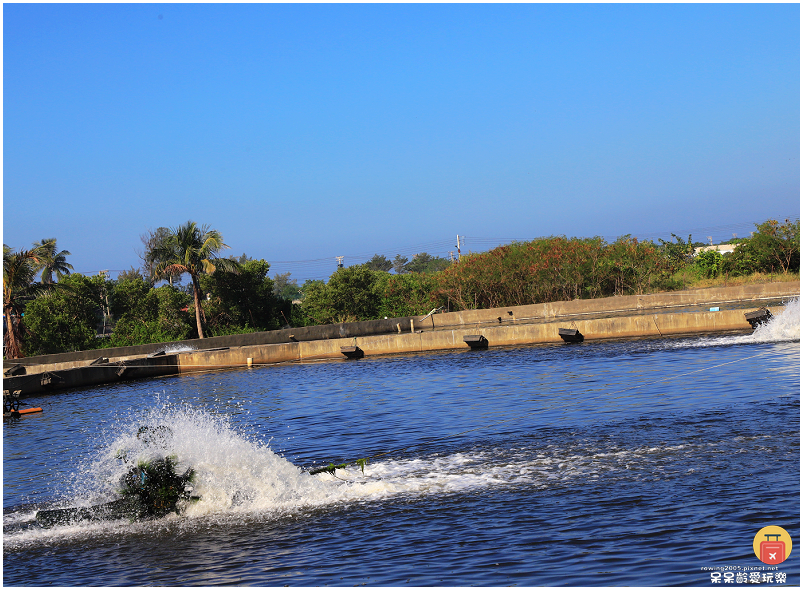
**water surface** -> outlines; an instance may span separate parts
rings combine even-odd
[[[759,528],[776,523],[800,539],[800,511],[797,500],[800,441],[800,305],[792,303],[783,314],[751,335],[524,347],[293,365],[123,383],[29,399],[45,412],[4,425],[4,584],[9,585],[489,585],[711,585],[706,566],[758,566],[751,543]],[[113,499],[125,468],[118,451],[144,457],[151,452],[134,435],[141,424],[168,425],[174,434],[167,451],[197,471],[196,491],[203,497],[182,515],[149,522],[80,523],[44,529],[33,524],[38,507],[90,505]],[[305,472],[309,467],[368,458],[364,474],[357,466],[314,477]],[[779,566],[792,585],[800,580],[800,553]]]

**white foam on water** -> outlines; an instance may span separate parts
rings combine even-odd
[[[187,405],[165,405],[147,412],[144,421],[130,419],[111,428],[97,457],[77,468],[59,506],[89,506],[115,499],[120,479],[134,462],[168,454],[178,457],[178,471],[192,467],[196,472],[195,491],[202,499],[188,505],[181,516],[173,514],[155,521],[81,522],[47,529],[34,526],[3,534],[6,548],[129,534],[143,534],[211,519],[222,524],[244,518],[278,518],[308,509],[354,502],[376,501],[404,495],[417,498],[432,495],[460,493],[501,486],[520,485],[538,490],[623,473],[623,477],[651,477],[665,461],[696,451],[692,445],[643,446],[638,448],[597,448],[589,444],[574,443],[564,446],[498,448],[403,459],[391,459],[368,463],[364,472],[355,465],[329,474],[311,475],[272,451],[264,441],[236,430],[227,419]],[[140,425],[169,427],[170,433],[148,444],[136,436]],[[24,510],[4,516],[4,527],[34,521],[36,510]]]
[[[189,352],[193,352],[197,350],[195,346],[184,344],[169,344],[156,350],[157,353],[162,351],[168,354],[173,354]]]
[[[669,347],[678,348],[705,347],[738,344],[752,344],[786,342],[800,340],[800,296],[788,301],[782,312],[775,315],[767,322],[759,325],[750,334],[731,336],[705,337],[689,342],[680,342],[672,343]]]
[[[46,529],[27,525],[35,519],[36,510],[28,508],[4,515],[4,547],[12,550],[16,547],[128,534],[149,534],[162,529],[212,519],[227,522],[241,518],[275,518],[309,509],[353,502],[377,501],[398,496],[421,497],[440,494],[456,494],[493,487],[518,485],[543,489],[606,477],[660,477],[671,461],[710,445],[644,446],[640,448],[600,448],[578,445],[481,450],[411,458],[379,460],[368,464],[364,473],[355,465],[331,474],[310,475],[271,450],[269,442],[233,427],[229,419],[185,404],[177,405],[164,402],[138,416],[125,416],[105,432],[95,457],[78,465],[64,488],[58,507],[90,506],[116,499],[122,476],[138,461],[170,454],[178,458],[178,470],[193,468],[196,474],[194,493],[202,499],[187,506],[182,515],[171,515],[156,521],[83,522]],[[794,298],[776,316],[747,335],[703,338],[674,345],[684,347],[800,341],[800,298]],[[168,427],[170,435],[149,443],[136,436],[141,425]]]

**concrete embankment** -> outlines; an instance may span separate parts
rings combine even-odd
[[[188,345],[195,349],[163,354],[164,344],[97,350],[30,358],[4,362],[4,390],[19,390],[25,395],[123,380],[280,363],[340,359],[363,356],[415,353],[442,350],[470,349],[464,337],[483,336],[482,344],[488,347],[554,343],[562,343],[559,328],[577,329],[587,340],[658,337],[711,332],[751,331],[744,314],[761,306],[759,302],[768,301],[773,315],[781,312],[780,300],[800,295],[800,282],[792,282],[575,301],[437,314],[426,317],[399,318],[212,338],[169,344],[173,346]],[[691,311],[702,305],[719,307],[721,311]]]
[[[669,292],[645,295],[621,296],[587,300],[576,300],[480,310],[469,310],[460,312],[436,314],[420,323],[420,318],[414,318],[416,328],[438,328],[487,324],[552,321],[571,317],[629,315],[639,314],[645,311],[657,311],[661,313],[678,312],[700,306],[718,306],[722,308],[727,304],[752,302],[753,307],[759,307],[761,301],[790,298],[800,295],[800,280],[790,282],[760,284]]]
[[[541,323],[500,325],[481,327],[468,327],[417,331],[413,333],[393,334],[267,346],[251,346],[228,350],[204,351],[178,355],[178,371],[209,370],[231,366],[246,366],[249,362],[254,365],[293,361],[304,361],[347,358],[342,349],[357,348],[364,355],[412,354],[422,352],[471,348],[464,340],[467,336],[484,336],[487,346],[509,346],[533,344],[562,343],[559,328],[577,328],[586,340],[657,337],[713,332],[745,332],[753,330],[744,315],[753,309],[681,314],[673,313]],[[779,307],[772,307],[772,313],[776,315],[783,310]]]

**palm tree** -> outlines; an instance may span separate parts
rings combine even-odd
[[[192,220],[186,223],[170,230],[170,234],[163,244],[153,251],[153,258],[160,261],[155,270],[157,276],[162,277],[187,273],[191,278],[192,282],[198,338],[204,338],[201,317],[201,306],[202,292],[199,281],[199,274],[211,274],[218,268],[234,272],[238,271],[238,265],[234,260],[217,257],[222,249],[230,248],[224,242],[221,234],[205,225],[200,228]]]
[[[53,284],[52,276],[54,272],[58,280],[67,275],[73,270],[73,266],[65,261],[67,256],[72,254],[68,251],[64,250],[60,252],[57,251],[56,242],[56,238],[49,238],[33,243],[34,249],[42,252],[43,259],[37,264],[37,270],[42,270],[41,279],[42,283]]]
[[[21,323],[22,312],[26,301],[34,298],[46,290],[45,286],[40,283],[33,283],[34,279],[47,255],[41,245],[30,250],[17,252],[12,251],[10,247],[4,244],[3,271],[3,312],[6,325],[4,332],[4,346],[6,358],[14,359],[23,357],[21,349],[23,329]]]

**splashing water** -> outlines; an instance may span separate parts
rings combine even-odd
[[[402,493],[461,489],[481,482],[467,483],[473,475],[465,473],[467,479],[453,484],[454,475],[450,473],[435,481],[429,477],[409,477],[408,465],[387,463],[374,465],[377,469],[364,474],[356,467],[337,470],[335,476],[329,474],[311,475],[272,451],[260,438],[235,431],[226,416],[214,415],[186,404],[175,405],[165,402],[146,411],[144,416],[122,418],[102,435],[99,453],[76,468],[55,507],[89,507],[114,500],[119,497],[120,481],[133,465],[165,456],[177,457],[176,473],[192,468],[195,474],[193,494],[202,498],[185,506],[181,516],[170,514],[161,521],[203,518],[230,518],[239,515],[278,516],[299,510],[357,500],[375,500]],[[6,536],[6,543],[16,544],[39,540],[112,531],[138,530],[154,523],[107,522],[85,521],[44,530],[32,526],[15,538]],[[33,523],[36,510],[5,515],[4,526]],[[137,436],[142,425],[158,435]],[[462,462],[457,456],[447,472]],[[411,471],[416,473],[420,465],[413,463]],[[431,468],[442,463],[438,459]]]
[[[132,464],[168,454],[177,457],[179,473],[190,467],[195,470],[194,493],[202,499],[188,505],[181,516],[171,514],[158,521],[132,523],[128,521],[85,522],[46,529],[30,526],[37,511],[31,507],[4,515],[4,526],[14,529],[3,535],[7,547],[50,542],[57,539],[110,534],[125,534],[208,519],[225,522],[242,518],[276,518],[306,510],[351,502],[376,501],[400,495],[423,496],[518,484],[540,488],[564,485],[571,481],[596,478],[609,473],[629,473],[637,465],[645,475],[653,463],[695,452],[690,445],[666,445],[654,447],[586,448],[535,445],[510,449],[478,449],[369,463],[364,474],[354,466],[329,474],[311,475],[274,452],[263,438],[237,430],[228,418],[185,404],[175,404],[163,401],[137,415],[126,415],[105,431],[97,445],[98,453],[78,465],[62,489],[56,507],[87,507],[117,499],[121,480]],[[712,346],[793,341],[800,340],[800,298],[795,298],[776,316],[747,335],[696,339],[677,346]],[[167,428],[170,436],[148,441],[136,436],[142,425]]]
[[[350,490],[348,484],[332,477],[312,476],[273,452],[266,442],[236,431],[227,418],[184,404],[175,405],[165,402],[145,411],[143,416],[122,418],[102,435],[97,455],[77,466],[53,507],[89,507],[118,499],[123,476],[137,463],[165,456],[177,457],[176,472],[181,473],[190,467],[195,471],[193,494],[202,498],[185,506],[182,516],[170,514],[160,521],[191,519],[200,517],[234,515],[238,513],[268,513],[277,515],[310,506],[330,504],[353,496],[369,496],[369,490]],[[132,523],[125,521],[107,522],[85,521],[44,530],[32,525],[37,511],[23,510],[4,516],[4,527],[24,529],[11,537],[4,534],[5,542],[14,544],[120,530],[135,530],[154,525],[146,522]],[[142,426],[147,426],[156,436],[136,436]]]
[[[561,485],[576,478],[598,477],[598,473],[629,469],[628,465],[654,453],[670,453],[678,449],[635,448],[607,453],[607,449],[525,446],[508,449],[489,448],[370,463],[363,474],[357,466],[337,470],[335,474],[311,475],[272,451],[267,443],[234,429],[227,418],[184,404],[164,403],[147,411],[141,419],[124,419],[107,431],[97,457],[87,461],[74,472],[57,506],[86,507],[116,499],[122,477],[134,463],[170,454],[178,458],[178,473],[190,467],[195,470],[194,493],[202,499],[187,505],[181,516],[170,514],[156,521],[82,522],[42,529],[32,525],[3,536],[8,547],[98,535],[144,532],[166,526],[188,524],[198,519],[228,522],[243,518],[278,518],[301,511],[351,502],[376,501],[400,495],[420,496],[454,493],[496,486],[522,484],[539,488]],[[4,515],[4,525],[13,528],[35,519],[35,510]],[[154,438],[136,437],[142,424],[169,434]]]
[[[688,342],[675,343],[670,346],[677,348],[715,346],[737,344],[754,344],[778,342],[787,342],[800,340],[800,296],[788,301],[782,312],[776,313],[768,322],[758,325],[752,333],[738,336],[726,336],[702,338]]]
[[[180,353],[193,352],[198,349],[194,346],[183,344],[171,344],[160,348],[154,352],[162,352],[162,351],[166,354],[175,354]]]
[[[255,437],[236,432],[226,417],[212,414],[190,406],[165,404],[149,410],[143,420],[130,422],[122,428],[115,429],[118,435],[110,437],[97,459],[88,464],[74,483],[71,495],[75,497],[110,496],[117,489],[119,480],[134,463],[162,456],[178,457],[177,471],[181,472],[191,467],[195,472],[194,493],[203,499],[187,507],[186,515],[193,516],[231,510],[268,510],[277,511],[294,508],[308,500],[325,501],[335,492],[272,451],[267,444]],[[155,437],[136,437],[143,423],[152,429],[163,427],[167,435]]]
[[[791,341],[800,339],[800,296],[789,301],[785,307],[783,312],[772,318],[769,322],[759,325],[751,336],[754,342],[772,342]]]

